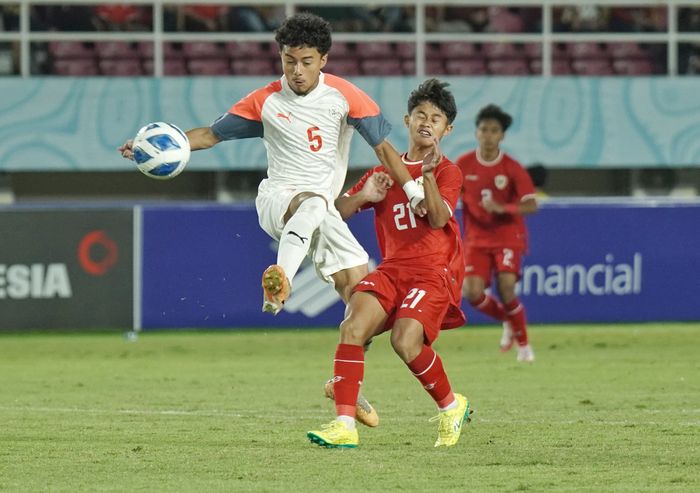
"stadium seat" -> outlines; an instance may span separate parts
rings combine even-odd
[[[329,58],[329,62],[323,70],[324,72],[340,76],[354,76],[362,74],[358,59],[346,58]]]
[[[146,59],[153,57],[154,50],[154,46],[152,42],[146,42],[142,42],[138,43],[138,53],[141,58]]]
[[[493,75],[514,76],[519,76],[530,75],[530,69],[526,60],[524,59],[506,59],[502,60],[488,60],[488,72]]]
[[[402,43],[397,43],[395,49],[396,53],[400,58],[405,59],[415,59],[416,47],[415,43],[408,43],[400,42]]]
[[[140,59],[134,58],[129,59],[122,59],[118,60],[112,59],[104,59],[99,61],[100,72],[104,75],[109,76],[140,76],[144,74]]]
[[[356,56],[356,55],[353,43],[339,42],[333,42],[330,53],[330,58],[337,58],[335,57],[343,58]]]
[[[218,58],[213,59],[192,59],[187,62],[187,72],[192,75],[213,76],[230,75],[231,71],[228,59]]]
[[[624,75],[650,75],[654,73],[654,69],[650,60],[646,59],[626,59],[624,60],[613,60],[613,66],[614,70],[617,74]]]
[[[48,43],[48,51],[51,56],[57,59],[60,58],[86,58],[94,55],[94,49],[85,43],[74,41],[57,41]]]
[[[132,44],[128,42],[122,42],[116,41],[114,42],[99,42],[95,43],[95,50],[99,58],[107,59],[106,58],[112,59],[117,58],[128,58],[137,57],[138,53]]]
[[[211,42],[188,42],[183,44],[183,52],[185,56],[190,59],[215,59],[226,58],[227,56],[224,46],[219,43]]]
[[[96,62],[93,58],[79,58],[75,59],[61,59],[53,61],[53,69],[52,73],[56,75],[67,76],[94,76],[99,75],[99,69]]]
[[[438,58],[439,59],[430,59],[425,62],[425,71],[426,75],[443,75],[446,73],[444,65],[442,60]],[[416,75],[416,65],[414,59],[406,59],[401,62],[403,74],[405,75],[412,76]]]
[[[225,43],[225,50],[230,57],[235,59],[254,58],[279,58],[279,51],[276,43],[272,43],[252,41],[233,41]]]
[[[598,76],[614,75],[614,71],[608,59],[578,59],[572,61],[571,65],[575,74],[579,75]]]
[[[541,58],[543,49],[542,43],[524,43],[523,46],[523,50],[526,55],[531,58]]]
[[[573,59],[598,59],[606,57],[607,55],[606,49],[600,43],[588,42],[581,42],[577,43],[570,43],[566,46],[566,50],[569,56]]]
[[[608,43],[607,51],[613,58],[644,58],[648,56],[647,51],[642,48],[638,43]]]
[[[231,70],[234,75],[252,76],[267,75],[271,75],[276,74],[273,62],[269,59],[256,59],[250,60],[234,59],[231,63]]]
[[[187,75],[187,71],[185,63],[182,58],[174,58],[170,59],[166,58],[163,63],[163,75],[168,76],[180,76]],[[143,61],[143,67],[144,73],[149,75],[154,74],[153,63],[152,59]]]
[[[445,65],[446,73],[449,75],[485,75],[488,73],[486,64],[483,59],[473,59],[471,60],[446,60]]]
[[[571,75],[573,72],[570,63],[568,59],[559,58],[552,60],[551,71],[551,75]],[[531,74],[542,75],[542,59],[532,59],[529,65]]]
[[[391,58],[387,59],[366,59],[361,62],[361,67],[363,75],[384,76],[402,75],[402,70],[401,61],[395,58]]]
[[[511,43],[487,43],[482,46],[482,53],[489,59],[502,59],[523,57],[524,53],[517,49],[515,45]]]
[[[479,51],[475,44],[466,42],[455,42],[453,43],[443,43],[438,46],[437,53],[444,58],[450,59],[451,58],[462,58],[471,57],[479,54]],[[433,55],[435,51],[431,50],[429,54]]]
[[[391,58],[395,56],[394,50],[390,42],[371,42],[369,43],[357,43],[356,48],[356,55],[367,60],[374,59]]]

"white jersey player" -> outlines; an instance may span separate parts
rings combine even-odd
[[[355,286],[368,272],[368,255],[353,236],[333,205],[344,184],[353,129],[357,131],[374,150],[381,163],[402,186],[416,214],[425,215],[423,191],[412,178],[394,147],[386,139],[391,129],[377,105],[368,95],[346,80],[320,72],[327,62],[331,41],[330,25],[320,17],[307,13],[300,13],[286,19],[275,34],[283,69],[283,78],[253,92],[234,105],[210,126],[191,129],[187,133],[192,150],[207,149],[224,140],[261,137],[268,153],[268,177],[259,186],[256,207],[261,228],[280,242],[276,262],[263,272],[263,311],[278,314],[291,292],[291,282],[306,255],[310,255],[320,276],[333,285],[346,304]],[[360,394],[357,407],[357,419],[370,426],[376,426],[379,416]],[[130,140],[118,149],[125,158],[133,158]],[[326,385],[326,395],[333,396]]]

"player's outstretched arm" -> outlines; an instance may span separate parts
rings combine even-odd
[[[220,141],[212,131],[210,127],[193,128],[186,132],[190,145],[191,151],[210,148],[220,142]],[[117,149],[124,158],[133,160],[133,139],[130,139]]]
[[[426,212],[424,208],[418,205],[425,199],[423,192],[408,171],[399,154],[393,146],[386,139],[374,147],[375,152],[381,163],[389,172],[392,178],[401,185],[409,200],[411,207],[418,216],[424,216]]]
[[[212,131],[211,127],[199,127],[187,131],[186,134],[190,143],[190,147],[192,151],[210,148],[219,143],[221,141]]]

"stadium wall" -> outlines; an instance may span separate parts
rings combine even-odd
[[[343,317],[343,305],[333,289],[318,279],[312,266],[304,265],[295,279],[295,290],[283,313],[275,318],[261,312],[260,274],[276,257],[276,244],[259,228],[255,212],[251,205],[184,204],[127,208],[72,208],[52,209],[8,207],[0,210],[0,230],[5,232],[0,247],[0,329],[124,329],[282,327],[336,326]],[[529,219],[531,252],[527,257],[520,289],[531,323],[685,321],[700,320],[700,306],[695,299],[698,289],[694,266],[700,265],[700,230],[695,226],[700,215],[700,201],[675,202],[667,201],[612,200],[602,203],[553,200],[545,201],[540,212]],[[353,217],[349,224],[376,264],[380,260],[370,212]],[[490,322],[464,304],[471,323]]]
[[[605,78],[569,77],[479,77],[457,78],[444,77],[452,84],[459,110],[454,132],[443,144],[446,155],[455,156],[476,145],[473,119],[479,108],[488,103],[500,104],[515,117],[504,146],[524,163],[540,162],[552,167],[575,168],[693,166],[700,162],[700,107],[696,96],[700,91],[700,78],[623,77]],[[269,78],[250,77],[144,78],[0,78],[0,171],[125,171],[129,165],[114,150],[146,123],[154,121],[169,121],[185,128],[207,125],[252,90],[269,82]],[[399,148],[405,148],[407,144],[402,122],[407,96],[421,80],[411,77],[359,77],[351,79],[379,102],[385,115],[395,125],[390,139]],[[221,146],[193,156],[189,170],[230,170],[265,169],[265,149],[257,139]],[[352,152],[352,166],[362,168],[375,163],[374,153],[358,138],[354,138]]]

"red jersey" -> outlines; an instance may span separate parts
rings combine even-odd
[[[461,195],[463,206],[463,228],[465,243],[468,247],[501,248],[505,247],[523,251],[527,250],[527,231],[523,217],[518,214],[489,214],[481,205],[482,199],[490,197],[493,201],[503,204],[517,204],[526,199],[535,198],[535,188],[527,171],[515,160],[503,152],[492,162],[483,161],[476,150],[460,156],[456,162],[462,173],[463,186]]]
[[[455,325],[449,321],[456,312],[462,317],[459,307],[464,270],[464,262],[460,232],[454,213],[463,181],[458,167],[444,157],[434,172],[439,191],[452,216],[446,225],[440,229],[435,229],[430,226],[427,217],[418,217],[411,211],[409,201],[401,186],[395,182],[382,202],[365,204],[364,208],[373,208],[375,212],[375,226],[383,264],[394,263],[401,263],[403,269],[408,270],[414,267],[447,270],[449,275],[451,304],[455,306],[455,310],[449,310],[443,326],[455,327],[463,324],[463,317]],[[422,161],[416,162],[408,161],[404,154],[402,158],[411,176],[418,182],[422,181]],[[346,194],[353,195],[362,189],[367,179],[375,172],[389,172],[382,166],[378,166],[367,172]]]

